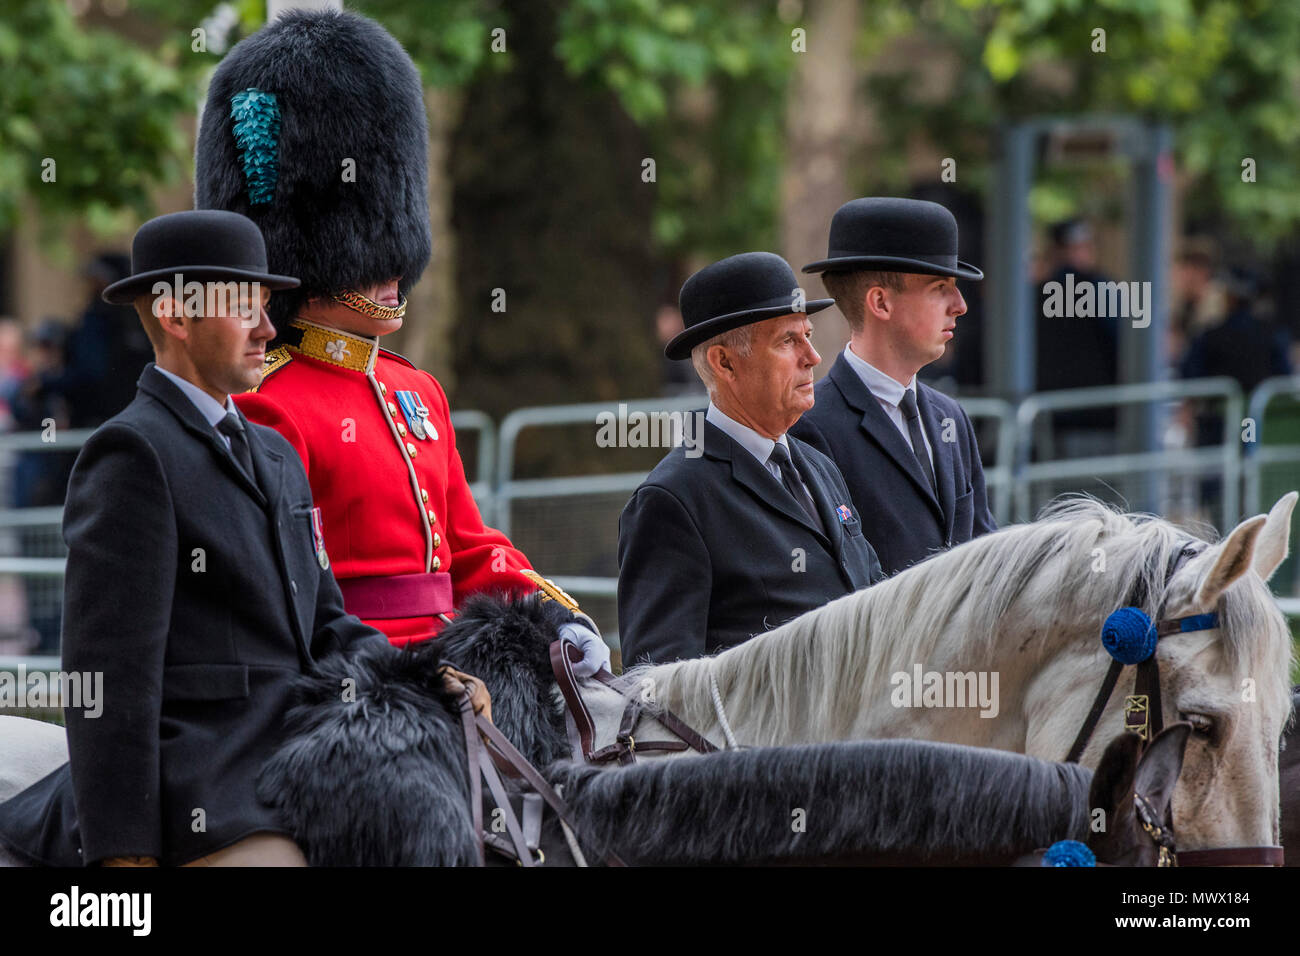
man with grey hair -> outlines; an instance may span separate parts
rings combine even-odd
[[[637,490],[619,518],[619,621],[624,663],[661,662],[716,653],[881,578],[882,572],[838,469],[827,457],[785,433],[813,403],[813,369],[821,360],[811,342],[809,315],[831,305],[831,299],[805,303],[792,271],[780,256],[759,252],[729,257],[694,274],[682,287],[680,300],[685,328],[664,350],[669,359],[690,359],[709,392],[702,456],[687,456],[684,446],[671,450]]]

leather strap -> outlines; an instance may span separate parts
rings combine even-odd
[[[1238,847],[1216,848],[1178,851],[1176,855],[1179,866],[1267,866],[1279,867],[1284,866],[1284,848],[1280,846],[1254,846],[1252,847]]]
[[[717,747],[671,712],[648,701],[642,701],[641,709],[655,719],[668,730],[679,737],[692,749],[701,753],[712,753],[720,751]],[[614,689],[622,691],[619,681],[610,673],[603,669],[592,676],[598,681]],[[646,749],[646,745],[640,745],[642,749]]]
[[[1094,700],[1092,707],[1065,759],[1066,763],[1077,763],[1093,733],[1103,711],[1116,685],[1123,667],[1119,661],[1112,659],[1100,689]]]
[[[558,640],[550,643],[549,650],[552,672],[576,726],[583,756],[588,760],[592,760],[592,749],[595,733],[594,721],[579,692],[570,657],[565,652],[566,642]]]
[[[631,740],[627,745],[618,742],[592,752],[590,760],[594,763],[601,763],[617,759],[625,752],[680,752],[690,749],[688,744],[683,741],[658,741],[638,742]],[[629,759],[628,763],[635,762]]]
[[[487,748],[481,748],[478,753],[480,770],[487,782],[497,807],[501,811],[508,834],[513,845],[517,860],[521,866],[532,867],[534,863],[532,854],[528,847],[519,822]]]
[[[1163,724],[1158,664],[1155,653],[1151,658],[1138,664],[1135,678],[1134,697],[1145,698],[1146,714],[1144,741],[1149,744],[1163,729]]]
[[[375,620],[429,616],[451,613],[454,609],[452,579],[448,572],[433,572],[396,575],[356,577],[337,579],[347,612],[365,620]]]
[[[621,681],[604,669],[593,675],[596,680],[628,697],[615,744],[593,751],[596,725],[583,699],[571,666],[583,658],[575,645],[566,640],[556,640],[549,646],[549,653],[553,674],[578,732],[582,754],[587,761],[597,763],[616,760],[622,765],[635,762],[635,751],[679,751],[689,748],[701,753],[717,752],[718,748],[674,715],[635,694],[629,694]],[[644,711],[670,732],[680,738],[681,743],[666,741],[636,742],[633,735],[636,724]]]
[[[485,866],[484,847],[484,832],[482,814],[482,796],[481,777],[478,765],[479,738],[475,724],[475,714],[471,696],[467,693],[460,699],[460,714],[465,738],[468,770],[470,782],[470,797],[473,826],[477,843],[478,865]]]
[[[574,832],[578,832],[571,819],[571,815],[566,804],[554,789],[500,731],[491,723],[478,716],[476,720],[479,730],[491,747],[496,749],[513,767],[517,773],[556,813]],[[612,866],[624,866],[623,861],[612,851],[606,854],[606,861]]]
[[[641,713],[641,702],[638,695],[629,695],[616,737],[616,744],[622,748],[622,752],[618,756],[618,763],[625,765],[634,763],[636,743],[633,735]]]

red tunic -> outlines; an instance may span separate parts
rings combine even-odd
[[[322,512],[324,545],[333,571],[348,599],[348,579],[449,572],[456,607],[475,592],[534,593],[538,585],[519,572],[532,566],[501,532],[486,526],[471,495],[455,440],[447,397],[437,381],[396,354],[379,348],[378,341],[295,319],[285,344],[269,352],[261,385],[234,398],[248,420],[277,429],[298,451],[310,482],[315,506]],[[365,619],[397,645],[434,636],[442,620],[431,614],[414,617]],[[422,440],[401,402],[405,397],[408,409],[422,404],[428,411]]]

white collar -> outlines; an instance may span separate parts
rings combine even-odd
[[[847,344],[844,350],[846,361],[871,392],[878,399],[896,407],[900,406],[905,393],[910,390],[915,394],[916,386],[916,378],[914,374],[908,385],[904,386],[890,376],[876,368],[854,352]]]
[[[155,364],[156,369],[174,383],[191,402],[211,425],[215,427],[230,412],[236,411],[232,398],[228,395],[224,407],[206,392],[191,382]]]
[[[711,400],[706,413],[706,421],[716,426],[752,454],[761,464],[766,465],[776,443],[778,442],[790,452],[786,436],[782,435],[775,441],[760,434],[751,428],[734,420],[721,411]]]

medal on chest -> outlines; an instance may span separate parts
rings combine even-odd
[[[311,521],[314,544],[318,561],[322,569],[329,570],[329,559],[325,549],[324,541],[322,513],[320,507],[313,507],[311,513]]]
[[[435,428],[428,420],[429,412],[418,392],[411,390],[399,390],[395,392],[411,433],[419,440],[438,439],[438,434]]]

